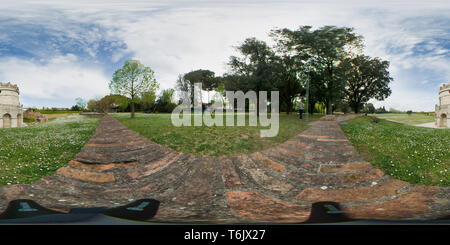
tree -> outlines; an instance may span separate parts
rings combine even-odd
[[[200,69],[198,70],[192,71],[184,75],[184,79],[187,80],[192,87],[196,83],[201,83],[204,90],[210,91],[214,90],[217,86],[217,79],[215,79],[215,73],[209,70],[204,70]]]
[[[377,111],[376,110],[373,104],[371,103],[366,103],[363,110],[365,112],[363,113],[373,114]]]
[[[376,109],[375,113],[387,113],[387,112],[384,106],[382,107],[380,107]],[[393,108],[391,108],[390,113],[392,109]]]
[[[177,105],[177,104],[173,102],[175,90],[173,89],[166,89],[164,90],[163,90],[157,101],[155,106],[157,111],[160,112],[172,112],[175,108]]]
[[[94,99],[92,99],[88,101],[87,105],[87,109],[90,111],[98,111],[98,101]]]
[[[304,60],[299,58],[292,46],[286,44],[283,36],[275,30],[271,30],[270,36],[276,41],[275,49],[277,54],[274,57],[274,63],[275,69],[274,73],[276,86],[280,94],[280,102],[281,106],[285,107],[286,112],[289,114],[292,109],[294,102],[294,98],[305,95],[306,91],[305,87],[308,77],[305,73],[306,69]]]
[[[81,111],[82,109],[77,105],[75,105],[71,107],[70,110],[71,111]]]
[[[123,112],[128,110],[129,105],[129,101],[127,97],[120,95],[109,95],[113,98],[114,102],[113,102],[115,107],[119,106],[118,107],[118,110]]]
[[[98,110],[104,113],[106,113],[110,112],[111,109],[117,106],[115,103],[115,96],[113,95],[107,95],[102,98],[97,102],[97,106]]]
[[[176,83],[176,89],[179,91],[184,92],[189,94],[191,99],[191,104],[193,101],[194,94],[193,85],[189,80],[186,80],[184,75],[180,74],[179,73]]]
[[[147,91],[147,92],[142,93],[141,98],[142,109],[147,112],[153,109],[154,109],[155,103],[157,97],[155,92],[151,91]]]
[[[79,108],[79,110],[85,110],[87,105],[86,101],[83,98],[79,97],[75,99],[77,108]]]
[[[384,61],[378,58],[371,58],[368,56],[362,55],[358,55],[355,57],[349,57],[343,60],[339,66],[340,66],[343,78],[347,81],[346,83],[345,98],[355,113],[358,113],[364,104],[371,99],[374,98],[378,100],[383,100],[391,94],[391,90],[389,87],[389,83],[393,80],[388,71],[389,65],[389,61]]]
[[[259,101],[259,91],[270,91],[275,89],[276,87],[273,81],[275,80],[274,73],[274,65],[273,65],[275,54],[271,49],[264,41],[258,40],[255,38],[248,38],[236,49],[241,53],[241,57],[231,56],[228,64],[231,68],[235,76],[240,76],[239,80],[244,81],[243,86],[239,86],[243,89],[236,89],[239,90],[252,90],[256,92],[257,98]],[[256,105],[257,113],[259,115],[259,107]]]
[[[194,84],[198,83],[202,83],[202,89],[209,91],[213,91],[220,83],[220,78],[215,77],[215,73],[209,70],[200,69],[186,73],[183,75],[180,74],[176,82],[176,90],[185,92],[190,94],[191,101],[194,101]]]
[[[194,84],[198,83],[202,84],[202,89],[208,91],[208,92],[212,91],[219,85],[220,79],[215,77],[215,73],[209,70],[198,69],[200,70],[195,70],[187,73],[183,75],[178,77],[176,87],[179,91],[183,91],[190,94],[191,101],[194,101]]]
[[[332,105],[342,98],[345,86],[345,82],[339,74],[338,67],[340,61],[351,54],[353,50],[359,50],[362,46],[361,42],[362,38],[354,33],[352,28],[329,26],[322,27],[313,31],[311,26],[301,26],[298,30],[280,29],[272,31],[272,35],[276,37],[279,45],[285,46],[285,49],[293,53],[299,64],[302,63],[304,72],[311,76],[313,75],[315,79],[310,77],[311,80],[319,83],[317,87],[321,87],[321,96],[320,100],[326,104],[327,114],[332,114]]]
[[[273,60],[274,78],[274,84],[279,92],[280,98],[280,104],[288,114],[292,111],[294,103],[294,99],[300,95],[298,94],[305,94],[305,90],[303,87],[299,78],[298,65],[293,57],[285,54],[281,56],[275,56]]]
[[[112,93],[122,95],[128,98],[131,104],[131,118],[135,118],[135,103],[141,94],[147,91],[155,91],[159,88],[159,84],[156,81],[154,77],[154,71],[149,67],[145,66],[136,60],[128,60],[121,69],[116,70],[110,83],[109,82],[109,87]]]

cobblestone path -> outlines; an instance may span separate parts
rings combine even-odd
[[[180,153],[150,141],[131,130],[110,116],[104,116],[95,132],[79,154],[67,166],[60,169],[53,175],[41,179],[31,184],[0,187],[0,212],[4,210],[10,200],[21,198],[33,199],[45,207],[63,211],[76,207],[119,206],[140,198],[153,198],[161,201],[160,209],[153,220],[158,221],[227,223],[232,222],[303,222],[309,217],[312,203],[320,201],[338,201],[346,214],[352,218],[361,219],[431,219],[450,215],[450,189],[431,186],[417,186],[392,178],[362,159],[336,123],[347,118],[324,117],[319,121],[314,122],[310,128],[277,147],[248,155],[216,157],[206,157]]]

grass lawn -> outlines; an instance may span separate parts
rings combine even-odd
[[[176,127],[172,125],[171,118],[171,114],[147,114],[137,113],[135,119],[130,119],[130,113],[117,113],[111,115],[133,130],[155,142],[181,152],[202,155],[216,156],[225,155],[234,155],[262,150],[283,142],[294,136],[309,127],[307,123],[298,119],[298,114],[294,114],[288,115],[284,114],[280,114],[280,126],[278,136],[261,138],[259,131],[265,127],[241,126],[228,127],[186,126]],[[311,117],[309,121],[317,120],[319,115]]]
[[[99,119],[85,117],[76,115],[66,117],[56,118],[50,122],[21,128],[4,129],[0,129],[0,185],[15,184],[23,184],[30,183],[43,177],[53,174],[56,170],[69,162],[81,149],[88,140],[98,124]]]
[[[349,124],[341,126],[349,139],[364,158],[375,166],[381,169],[386,173],[404,181],[417,184],[429,185],[450,186],[450,129],[434,129],[403,125],[385,120],[381,120],[377,123],[366,117],[359,117],[346,121]]]
[[[370,116],[374,116],[381,119],[384,119],[396,122],[413,125],[434,122],[435,120],[434,116],[430,116],[425,114],[419,113],[413,113],[409,115],[405,113],[382,113],[380,114],[370,114]]]

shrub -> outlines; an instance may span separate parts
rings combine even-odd
[[[377,108],[375,112],[378,113],[387,113],[387,112],[384,106],[382,107]],[[391,108],[389,112],[392,112],[393,108],[392,110]]]
[[[36,121],[36,119],[31,117],[24,117],[23,120],[24,123],[32,123]]]
[[[368,117],[373,121],[371,122],[377,123],[381,120],[380,119],[376,117],[370,116]]]
[[[399,110],[393,109],[395,108],[390,108],[389,111],[391,113],[401,113],[401,111]]]
[[[372,114],[375,113],[376,110],[372,103],[369,103],[365,104],[365,105],[363,109],[363,112],[366,113]]]

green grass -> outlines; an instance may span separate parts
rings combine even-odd
[[[202,126],[186,126],[176,127],[172,125],[171,118],[171,114],[147,114],[137,113],[135,119],[131,119],[128,113],[111,114],[111,115],[133,130],[153,141],[171,148],[179,152],[190,153],[201,155],[217,156],[224,155],[234,155],[253,152],[268,148],[272,146],[283,142],[294,136],[309,127],[307,123],[298,119],[298,114],[293,114],[289,115],[283,114],[280,115],[280,125],[278,137],[260,137],[260,130],[264,128],[260,126],[256,127],[248,126],[235,127],[217,126],[212,127]],[[316,120],[319,116],[314,116],[310,121]]]
[[[381,169],[387,174],[391,175],[401,180],[417,184],[429,185],[450,186],[450,129],[438,129],[426,128],[404,125],[385,120],[381,120],[377,123],[366,117],[359,117],[347,121],[348,124],[341,126],[349,139],[364,158],[375,166]]]
[[[15,184],[23,184],[30,183],[43,177],[53,174],[56,170],[69,162],[81,149],[88,140],[98,124],[99,120],[95,118],[89,118],[77,115],[73,115],[54,119],[50,122],[21,128],[0,129],[0,185]]]
[[[374,116],[381,119],[384,119],[396,122],[413,125],[434,122],[435,120],[434,116],[427,115],[423,113],[413,113],[409,115],[405,113],[384,113],[380,114],[370,114],[370,116]]]

